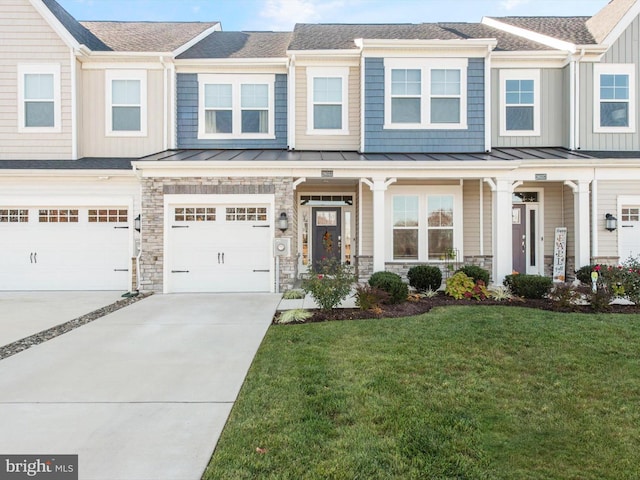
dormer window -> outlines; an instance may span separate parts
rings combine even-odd
[[[394,58],[385,60],[385,129],[467,129],[467,59],[430,59]]]

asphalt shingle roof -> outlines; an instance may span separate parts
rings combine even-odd
[[[210,35],[177,57],[179,59],[226,58],[263,58],[286,57],[286,51],[292,36],[292,32],[215,32]]]
[[[580,16],[578,17],[493,17],[493,19],[503,23],[535,32],[554,38],[578,45],[589,45],[597,43],[594,37],[587,26],[587,21],[591,17]]]
[[[622,19],[627,12],[634,4],[637,0],[612,0],[600,11],[586,22],[588,28],[598,43],[602,42]]]
[[[361,38],[367,39],[430,40],[456,40],[494,38],[498,41],[497,50],[507,51],[534,50],[548,50],[548,47],[488,26],[478,23],[425,23],[421,24],[368,24],[364,25],[350,24],[296,24],[292,41],[289,47],[292,50],[313,50],[356,49],[354,39]]]
[[[75,39],[78,43],[83,44],[93,51],[109,51],[111,49],[79,22],[74,18],[61,6],[54,0],[42,0],[45,5],[65,28]]]
[[[101,40],[112,50],[116,51],[137,52],[170,52],[185,44],[206,30],[218,24],[220,22],[108,22],[84,21],[79,23]]]

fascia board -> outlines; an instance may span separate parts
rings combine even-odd
[[[636,1],[629,9],[618,24],[614,28],[605,38],[602,42],[603,45],[609,46],[613,45],[640,13],[640,2]]]
[[[574,54],[577,50],[576,45],[572,43],[563,41],[558,39],[529,30],[504,23],[492,18],[484,17],[483,18],[481,23],[490,27],[498,29],[527,39],[554,48],[554,49],[567,51]]]
[[[363,49],[371,48],[396,49],[428,48],[447,47],[447,48],[454,47],[477,48],[481,49],[494,48],[497,44],[497,40],[492,38],[485,38],[481,39],[461,39],[439,40],[438,39],[428,40],[414,39],[416,40],[396,39],[358,39],[358,43],[361,43]]]
[[[205,30],[195,37],[193,38],[183,45],[174,50],[171,54],[176,57],[183,53],[213,33],[217,31],[222,31],[220,21],[213,26]]]
[[[41,0],[29,0],[31,4],[69,48],[76,50],[79,50],[81,45]]]
[[[80,177],[84,178],[91,177],[98,179],[106,177],[113,178],[134,178],[136,173],[132,170],[119,170],[109,169],[103,170],[97,169],[95,170],[81,169],[8,169],[0,171],[0,178],[11,177],[26,177],[30,178],[37,177],[55,178],[66,177],[76,178]]]
[[[296,58],[305,57],[315,56],[320,57],[359,57],[362,50],[358,49],[339,49],[297,50],[287,50],[286,52],[288,56],[296,56]]]
[[[215,66],[231,66],[235,67],[242,66],[250,67],[254,66],[261,67],[269,66],[286,67],[288,66],[289,59],[286,57],[274,57],[272,58],[245,58],[205,59],[175,59],[174,62],[177,67],[192,67]]]

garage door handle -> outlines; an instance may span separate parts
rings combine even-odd
[[[171,273],[189,273],[189,271],[187,270],[172,270]]]
[[[218,263],[220,264],[221,263],[220,260],[220,255],[222,254],[218,253]]]
[[[267,269],[266,270],[260,269],[254,269],[253,271],[254,273],[263,272],[267,273],[271,271]]]
[[[30,263],[33,263],[33,252],[31,252],[30,255]]]
[[[114,226],[114,229],[129,229],[129,227],[127,226]]]
[[[226,263],[225,262],[224,258],[225,254],[223,252],[222,255],[222,264]]]
[[[37,264],[37,252],[34,252],[33,255],[33,259],[34,261],[32,262]]]
[[[253,228],[268,228],[271,226],[269,225],[253,225]]]
[[[114,272],[128,272],[128,269],[114,269]]]
[[[633,225],[622,225],[622,228],[632,228],[635,226]]]
[[[187,225],[172,225],[171,229],[172,228],[189,228],[189,226]]]

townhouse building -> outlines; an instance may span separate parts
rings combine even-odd
[[[612,0],[594,17],[521,17],[483,18],[480,23],[359,24],[299,24],[290,32],[225,32],[220,23],[78,22],[54,0],[4,0],[0,10],[0,290],[63,290],[102,289],[180,292],[278,291],[289,288],[316,262],[331,257],[352,265],[361,280],[382,269],[404,274],[414,264],[478,264],[489,270],[495,283],[514,271],[552,276],[558,228],[566,233],[565,267],[558,277],[571,279],[574,269],[593,262],[617,263],[640,253],[640,138],[637,106],[640,47],[638,43],[640,1]]]

